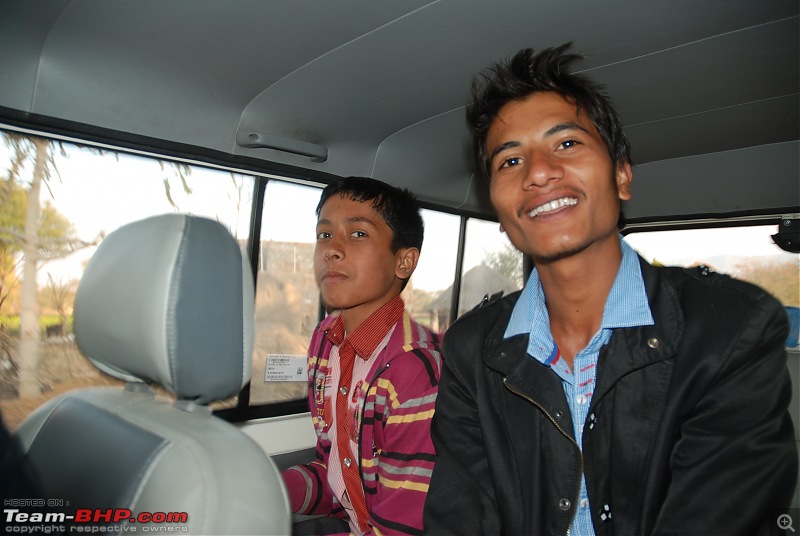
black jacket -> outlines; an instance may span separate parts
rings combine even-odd
[[[704,269],[656,268],[642,261],[643,277],[655,325],[614,330],[610,343],[600,353],[596,387],[584,428],[583,453],[575,442],[570,415],[560,378],[526,354],[527,335],[502,339],[518,293],[465,314],[445,335],[443,350],[445,360],[432,430],[438,457],[425,507],[425,527],[428,534],[566,535],[577,508],[581,471],[585,471],[593,524],[597,535],[749,535],[769,531],[777,516],[773,510],[789,506],[797,476],[797,453],[788,405],[792,394],[784,346],[789,327],[783,305],[756,287]]]

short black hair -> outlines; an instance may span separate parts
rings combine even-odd
[[[570,73],[568,69],[575,62],[584,59],[583,55],[569,52],[572,42],[535,52],[532,48],[522,49],[509,58],[493,64],[473,79],[471,100],[466,109],[467,122],[473,137],[473,154],[478,172],[488,181],[491,176],[490,161],[486,145],[489,129],[502,108],[510,102],[522,100],[536,92],[553,92],[575,104],[579,113],[585,113],[602,138],[611,158],[615,170],[623,163],[631,163],[630,146],[617,113],[603,86],[582,75]]]
[[[398,188],[376,179],[364,177],[345,177],[329,185],[323,189],[316,211],[317,218],[325,202],[331,197],[337,194],[344,198],[363,203],[370,202],[372,207],[383,219],[392,231],[392,252],[396,252],[401,248],[415,247],[421,251],[424,235],[424,225],[417,199],[409,190]]]

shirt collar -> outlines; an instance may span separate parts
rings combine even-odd
[[[605,305],[600,329],[609,329],[650,325],[654,323],[647,297],[637,253],[620,237],[622,256],[621,264]],[[538,354],[548,356],[552,353],[554,345],[549,325],[549,315],[547,311],[544,294],[537,270],[534,268],[512,312],[504,337],[508,338],[518,335],[526,334],[530,335],[529,353],[536,357],[531,351],[538,349]]]
[[[389,329],[401,318],[404,310],[404,303],[402,298],[398,295],[375,311],[350,334],[345,334],[344,322],[340,313],[327,332],[327,337],[334,345],[339,346],[350,344],[358,356],[365,360],[369,358],[384,338]]]
[[[622,261],[614,283],[609,294],[604,310],[601,328],[609,329],[653,325],[654,322],[646,292],[638,255],[620,236],[622,255]]]

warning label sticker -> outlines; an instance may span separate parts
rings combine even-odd
[[[288,382],[307,381],[307,357],[303,355],[277,354],[268,354],[265,377],[265,382],[277,381],[282,382]]]

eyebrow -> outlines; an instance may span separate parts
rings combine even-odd
[[[575,122],[564,122],[556,125],[552,127],[545,132],[543,137],[548,137],[556,134],[563,131],[576,129],[588,134],[591,132],[579,124]]]
[[[376,226],[375,222],[371,219],[366,217],[358,216],[355,216],[344,219],[346,223],[365,223],[370,225],[374,227]],[[321,219],[317,221],[317,226],[322,225],[331,225],[334,223],[328,219]]]
[[[574,122],[566,122],[555,125],[543,133],[543,137],[546,138],[563,131],[576,129],[586,133],[591,134],[588,130],[579,124]],[[495,156],[501,152],[511,148],[517,147],[521,145],[519,141],[509,141],[502,144],[493,150],[489,157],[490,162]]]
[[[501,152],[506,150],[512,148],[520,146],[520,143],[517,141],[509,141],[502,144],[493,150],[489,157],[490,162],[495,156]]]

